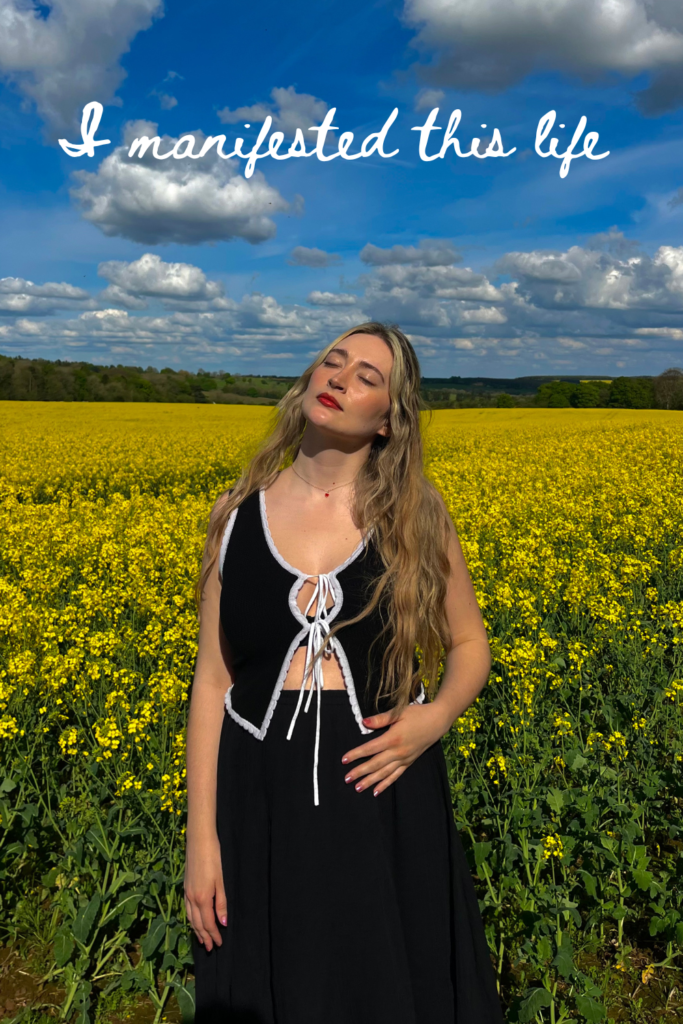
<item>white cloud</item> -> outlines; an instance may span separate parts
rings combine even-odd
[[[535,250],[510,253],[487,274],[461,265],[424,265],[426,245],[376,251],[403,261],[378,263],[351,283],[357,293],[318,289],[308,292],[306,302],[281,302],[276,296],[254,291],[237,300],[226,296],[221,285],[194,264],[166,262],[150,252],[134,261],[106,261],[98,269],[109,285],[95,296],[66,284],[35,284],[18,279],[0,281],[0,310],[4,299],[9,314],[0,325],[0,350],[44,353],[53,359],[75,347],[94,356],[126,352],[138,361],[171,358],[190,366],[205,355],[250,361],[275,358],[305,359],[344,330],[371,319],[398,323],[417,344],[421,360],[439,360],[443,372],[457,354],[459,373],[472,358],[472,372],[480,372],[481,359],[495,357],[496,374],[542,371],[543,365],[573,372],[607,371],[619,358],[630,372],[656,372],[679,361],[683,330],[683,247],[662,246],[651,257],[614,231],[586,244],[552,252]],[[81,316],[46,318],[46,304],[82,311]],[[503,269],[511,280],[498,283],[493,273]],[[524,369],[515,369],[525,357]]]
[[[294,85],[286,88],[274,87],[270,93],[273,103],[262,102],[237,108],[233,111],[226,107],[216,113],[223,124],[247,123],[260,125],[269,115],[273,118],[271,131],[282,131],[286,137],[293,137],[298,129],[302,130],[307,146],[316,144],[319,132],[309,130],[312,125],[320,125],[329,109],[326,102],[310,94],[297,93]],[[329,142],[336,145],[336,135],[331,131],[326,135]]]
[[[508,318],[503,311],[495,307],[480,307],[476,308],[467,308],[462,310],[460,315],[462,320],[467,323],[488,324],[501,324],[506,322]]]
[[[324,306],[357,305],[358,301],[357,297],[352,294],[346,293],[335,293],[327,291],[323,292],[315,290],[309,293],[306,301],[314,305]]]
[[[669,327],[642,327],[636,329],[636,333],[649,336],[656,337],[678,341],[683,341],[683,328]]]
[[[425,88],[418,91],[414,101],[414,111],[431,110],[436,106],[440,106],[443,102],[445,98],[445,91],[438,89],[433,89]]]
[[[82,107],[95,97],[102,103],[116,103],[115,93],[126,75],[118,60],[128,51],[136,34],[148,28],[163,11],[162,0],[50,0],[49,6],[28,0],[0,0],[0,74],[26,98],[35,102],[38,111],[54,135],[69,135],[80,120]]]
[[[408,264],[422,266],[449,266],[455,262],[459,262],[461,258],[449,241],[441,239],[422,239],[417,246],[412,245],[408,246],[396,244],[386,250],[369,243],[364,246],[359,255],[362,261],[371,265],[378,266],[397,264]]]
[[[122,236],[144,244],[176,243],[191,244],[240,238],[256,245],[274,236],[277,230],[271,215],[282,212],[300,212],[302,199],[298,196],[292,205],[256,170],[248,180],[241,174],[236,159],[222,160],[213,151],[199,162],[190,159],[159,161],[150,152],[142,158],[128,156],[128,150],[134,136],[156,136],[157,124],[138,121],[125,125],[124,143],[104,159],[95,172],[77,171],[72,176],[78,184],[70,190],[72,198],[81,207],[84,217],[109,236]],[[168,152],[177,140],[163,135],[160,152]],[[203,132],[190,132],[196,139],[195,148],[199,148],[205,139]]]
[[[653,257],[638,251],[631,255],[622,255],[597,248],[574,246],[563,252],[534,251],[509,253],[497,262],[498,269],[518,278],[518,291],[527,301],[544,308],[671,311],[683,311],[683,247],[661,246]]]
[[[167,307],[181,305],[193,308],[225,308],[224,289],[220,282],[210,281],[199,267],[187,263],[165,262],[156,254],[147,253],[134,262],[109,261],[98,264],[98,274],[111,283],[99,297],[104,301],[115,301],[131,308],[145,308],[145,298],[161,299]]]
[[[288,258],[287,262],[293,265],[306,266],[316,268],[320,268],[341,263],[341,257],[337,254],[333,253],[329,253],[324,250],[314,247],[296,246],[291,252]]]
[[[0,315],[48,315],[60,309],[87,308],[88,305],[94,305],[94,300],[88,291],[64,282],[57,283],[53,282],[38,285],[31,281],[14,277],[0,278]]]
[[[430,63],[419,65],[419,77],[431,86],[499,91],[535,70],[556,70],[579,75],[584,81],[594,82],[610,71],[632,77],[647,71],[656,73],[651,86],[640,95],[639,104],[646,113],[659,113],[683,101],[683,6],[676,0],[475,0],[405,0],[402,23],[418,31],[411,44],[430,58]]]

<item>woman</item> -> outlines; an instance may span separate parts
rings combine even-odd
[[[488,640],[461,548],[444,502],[423,475],[418,361],[409,341],[397,327],[370,322],[347,331],[324,349],[280,403],[278,424],[233,489],[220,497],[212,510],[198,592],[200,611],[199,645],[187,733],[188,818],[185,904],[193,935],[198,1023],[289,1024],[501,1024],[501,1007],[473,884],[453,818],[441,738],[485,686],[491,665]],[[435,698],[427,701],[423,681],[434,693],[443,653],[446,665]]]

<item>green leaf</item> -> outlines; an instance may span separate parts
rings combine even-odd
[[[151,923],[146,936],[142,939],[141,944],[142,953],[147,960],[151,957],[159,945],[164,935],[166,927],[166,921],[162,915],[158,915]]]
[[[590,1024],[594,1024],[604,1019],[605,1015],[605,1011],[604,1006],[589,995],[578,995],[576,999],[577,1008]]]
[[[86,839],[95,847],[106,862],[110,861],[113,859],[110,851],[105,844],[102,839],[93,829],[89,829],[85,836]]]
[[[588,764],[588,759],[583,756],[577,749],[569,752],[566,756],[565,761],[572,772],[577,771],[587,764]]]
[[[67,930],[60,929],[55,936],[54,945],[54,955],[57,966],[62,967],[68,962],[74,949],[75,944],[73,939]]]
[[[122,893],[117,902],[109,911],[103,920],[103,924],[118,916],[135,919],[136,913],[136,909],[143,895],[141,892],[129,891],[131,892]]]
[[[565,799],[565,791],[553,787],[546,796],[547,802],[551,809],[553,811],[559,816],[563,810]]]
[[[9,777],[5,777],[0,785],[0,792],[11,792],[15,788],[17,784],[14,779]]]
[[[492,849],[492,844],[489,842],[478,842],[473,844],[473,850],[477,869],[479,869],[486,860]]]
[[[55,883],[55,881],[59,874],[59,867],[53,867],[47,872],[41,876],[41,884],[47,888],[51,888]]]
[[[101,904],[101,899],[99,893],[95,893],[86,906],[82,907],[79,911],[73,926],[73,936],[80,942],[84,944],[86,943]]]
[[[558,970],[564,979],[568,980],[575,969],[573,961],[573,948],[571,940],[567,933],[563,932],[561,936],[561,944],[552,963]]]
[[[134,987],[138,990],[143,991],[148,991],[151,986],[149,978],[137,969],[124,971],[121,977],[121,986],[126,992]]]
[[[78,1012],[75,1020],[77,1024],[90,1024],[90,1016],[89,1012],[90,1006],[90,996],[92,985],[90,981],[84,980],[79,987],[74,1001],[78,1008]]]
[[[526,991],[525,997],[520,1006],[519,1018],[520,1022],[530,1022],[543,1007],[549,1007],[552,1003],[552,998],[550,992],[544,988],[537,988]]]
[[[593,898],[597,898],[597,883],[595,878],[587,871],[583,869],[579,869],[578,872],[583,879],[586,892]]]
[[[191,1024],[195,1016],[195,984],[193,980],[184,985],[178,982],[175,986],[175,992],[176,998],[182,1017],[183,1024]]]
[[[544,961],[548,961],[552,957],[553,951],[552,945],[548,937],[542,934],[538,941],[537,948],[539,957]]]
[[[182,965],[171,951],[167,950],[164,954],[160,969],[162,973],[170,967],[176,969],[180,969]]]
[[[647,890],[653,881],[653,876],[651,872],[640,868],[636,868],[631,872],[636,883],[641,890]]]

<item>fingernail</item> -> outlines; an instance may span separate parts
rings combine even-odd
[[[227,918],[228,917],[224,916],[220,918],[221,922],[224,926],[227,926]]]
[[[373,793],[373,796],[376,797],[379,795],[379,791],[377,790],[376,789]]]
[[[348,757],[343,757],[341,762],[345,764],[348,763]]]
[[[361,791],[363,787],[361,782],[355,786],[356,791]]]
[[[345,782],[348,783],[352,781],[352,777],[353,776],[349,775],[345,777]]]

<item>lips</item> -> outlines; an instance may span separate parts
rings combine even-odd
[[[317,400],[322,404],[327,407],[336,409],[341,411],[341,407],[337,401],[330,394],[326,393],[322,393],[317,396]]]

